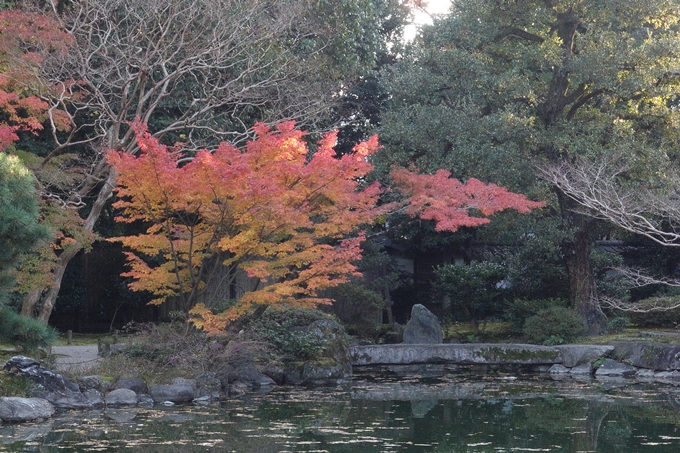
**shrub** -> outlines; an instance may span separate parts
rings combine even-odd
[[[12,310],[7,308],[0,308],[0,340],[8,342],[21,347],[25,351],[33,351],[39,347],[49,347],[56,341],[58,334],[55,329],[35,319],[20,315]]]
[[[542,310],[527,319],[524,326],[524,333],[530,343],[541,344],[548,342],[555,344],[559,341],[566,343],[572,342],[584,332],[585,328],[585,322],[583,318],[574,311],[565,307],[553,306]]]
[[[511,323],[513,332],[522,333],[527,319],[535,315],[542,310],[555,306],[560,307],[566,307],[567,301],[563,299],[549,298],[547,299],[516,299],[510,303],[508,309],[505,311],[504,316],[505,320]]]
[[[176,321],[171,323],[135,325],[134,343],[120,354],[116,354],[102,365],[102,371],[113,378],[131,376],[141,376],[150,383],[162,383],[178,376],[194,377],[197,372],[222,374],[234,366],[267,358],[267,350],[263,345],[244,338],[233,339],[228,335],[216,335],[210,336],[193,328],[189,323]]]
[[[319,357],[325,352],[323,342],[315,335],[306,329],[309,325],[318,320],[335,320],[332,316],[315,309],[303,308],[288,308],[278,309],[269,306],[260,317],[252,322],[248,328],[250,334],[268,343],[275,349],[275,353],[283,360],[305,360]]]
[[[614,318],[608,322],[607,327],[607,333],[619,333],[623,332],[624,328],[630,323],[630,320],[626,317],[619,316],[619,317]]]

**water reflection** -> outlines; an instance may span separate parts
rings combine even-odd
[[[139,408],[63,414],[43,423],[0,426],[0,451],[23,452],[112,452],[122,451],[147,452],[316,452],[528,452],[675,453],[680,451],[680,390],[672,386],[650,386],[626,382],[584,381],[555,381],[534,378],[510,379],[477,377],[450,377],[423,382],[404,378],[377,381],[357,380],[350,386],[332,389],[276,389],[267,395],[253,395],[215,407],[176,407],[151,410]]]

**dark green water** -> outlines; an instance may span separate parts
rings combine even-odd
[[[647,385],[616,381],[554,381],[547,378],[517,378],[507,375],[490,377],[453,377],[430,381],[397,379],[377,381],[358,379],[350,386],[327,389],[277,388],[268,393],[231,400],[219,406],[113,410],[63,414],[43,423],[0,426],[0,451],[19,452],[381,452],[530,452],[680,453],[680,390],[672,385]]]

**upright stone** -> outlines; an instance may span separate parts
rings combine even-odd
[[[403,336],[403,343],[414,344],[439,344],[443,343],[443,337],[442,332],[438,318],[425,307],[421,304],[417,304],[412,307],[411,317],[406,326]]]

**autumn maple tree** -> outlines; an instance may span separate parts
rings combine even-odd
[[[363,187],[362,182],[373,168],[368,158],[378,147],[377,136],[356,146],[352,153],[338,157],[334,149],[336,133],[326,134],[312,154],[304,139],[304,134],[289,121],[280,124],[274,129],[260,123],[255,128],[256,138],[242,150],[223,142],[215,151],[202,150],[185,165],[181,150],[161,144],[138,123],[134,127],[141,152],[138,156],[116,151],[109,152],[108,160],[118,173],[118,200],[114,205],[123,212],[117,221],[149,225],[144,234],[115,238],[130,250],[127,254],[130,270],[124,275],[133,278],[130,288],[136,291],[148,291],[156,296],[150,303],[160,304],[170,297],[178,297],[195,317],[194,323],[208,331],[218,331],[255,305],[317,306],[332,301],[319,296],[320,291],[347,281],[349,276],[357,273],[354,263],[361,255],[360,244],[365,238],[359,229],[392,210],[404,208],[409,215],[435,220],[438,230],[454,231],[462,226],[474,226],[488,222],[487,216],[504,209],[516,209],[524,213],[543,205],[500,187],[471,180],[463,184],[442,171],[427,176],[402,169],[393,172],[396,185],[405,196],[404,202],[378,206],[382,190],[378,183]],[[220,314],[213,314],[201,301],[216,266],[230,270],[220,278],[235,279],[239,272],[245,272],[254,285],[233,306]]]

